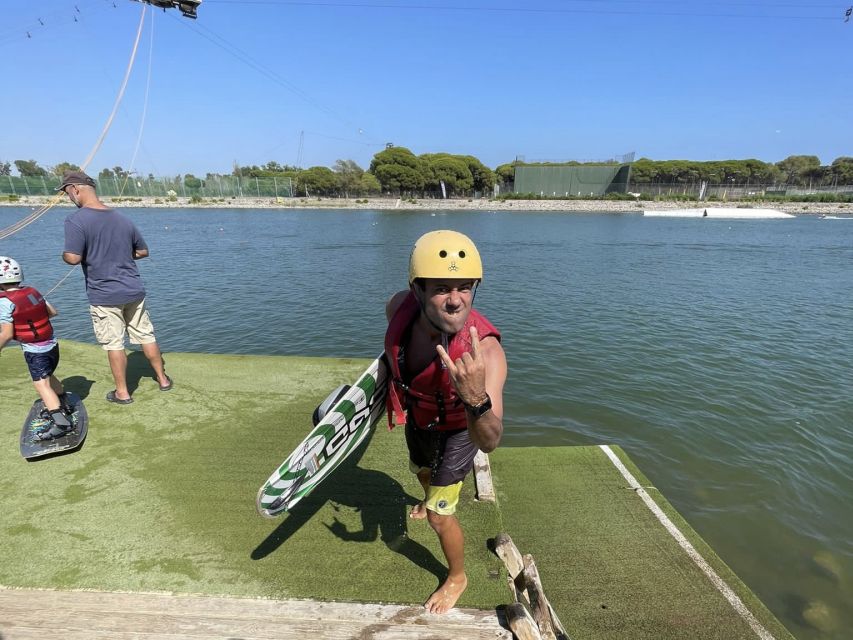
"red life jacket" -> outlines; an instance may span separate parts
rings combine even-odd
[[[419,428],[434,430],[452,430],[466,428],[467,420],[464,405],[458,396],[448,373],[438,355],[406,385],[402,373],[402,348],[412,325],[420,315],[421,308],[413,293],[410,291],[389,322],[385,338],[385,351],[391,373],[386,404],[389,428],[406,423],[407,412],[411,412],[414,424]],[[462,329],[450,339],[447,351],[451,359],[455,360],[471,350],[470,327],[476,326],[480,340],[490,336],[500,340],[500,332],[483,316],[472,309]]]
[[[46,301],[36,289],[25,285],[21,289],[0,292],[0,298],[8,298],[15,306],[13,313],[13,323],[14,339],[22,343],[30,343],[47,341],[53,337],[53,330],[49,317]]]

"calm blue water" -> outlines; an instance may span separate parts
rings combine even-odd
[[[799,638],[850,639],[853,626],[853,466],[853,221],[834,221],[805,217],[791,220],[737,221],[550,213],[466,213],[228,210],[129,210],[151,246],[152,258],[141,263],[160,343],[166,351],[184,351],[373,357],[382,350],[385,300],[405,285],[410,244],[422,233],[437,228],[456,228],[475,239],[484,257],[485,278],[476,304],[502,331],[509,364],[505,445],[619,443],[699,532]],[[65,210],[56,211],[0,245],[0,252],[23,260],[29,282],[46,292],[68,271],[59,258]],[[92,342],[81,275],[77,270],[50,298],[63,312],[57,323],[59,336]],[[24,210],[2,209],[0,229],[25,215]],[[826,615],[807,620],[823,607]]]

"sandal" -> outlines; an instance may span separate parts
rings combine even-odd
[[[114,390],[109,392],[106,396],[106,400],[113,403],[125,405],[133,402],[133,398],[121,399],[116,396],[116,391]]]
[[[167,391],[171,390],[173,386],[173,382],[170,376],[166,375],[167,381],[168,379],[168,384],[166,385],[160,385],[159,388],[160,391]]]

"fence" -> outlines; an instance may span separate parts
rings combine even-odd
[[[515,167],[514,182],[514,192],[518,194],[535,194],[546,197],[576,196],[589,195],[601,196],[613,192],[625,192],[629,176],[629,165],[574,166],[570,165],[545,166],[541,165],[520,165]]]
[[[826,194],[848,197],[853,196],[853,185],[841,185],[814,187],[804,187],[792,185],[779,185],[737,184],[733,183],[712,185],[700,183],[648,184],[637,184],[631,183],[628,188],[629,192],[656,197],[665,196],[682,196],[697,200],[702,199],[738,200],[762,197],[770,198],[774,197],[811,196]]]
[[[574,178],[565,183],[571,186],[571,191],[563,184],[528,181],[524,191],[520,191],[517,182],[514,190],[511,185],[495,187],[494,195],[510,193],[533,193],[546,197],[583,196],[593,193],[599,196],[612,191],[638,193],[652,197],[681,196],[687,199],[702,199],[737,200],[761,197],[792,197],[826,194],[830,198],[836,195],[843,199],[853,198],[853,185],[841,185],[810,187],[790,185],[725,184],[705,185],[704,192],[702,183],[643,184],[625,183],[623,175],[628,170],[624,167],[608,182],[607,178],[613,168],[606,169],[608,175],[595,176],[595,180]],[[217,199],[311,196],[316,194],[304,192],[304,186],[297,186],[291,178],[250,178],[228,175],[213,175],[207,178],[186,180],[179,177],[155,177],[143,178],[139,176],[97,178],[98,192],[102,197],[142,197],[167,198],[171,196],[189,198],[194,196]],[[56,176],[30,177],[0,176],[0,196],[37,196],[54,195],[61,181]],[[534,172],[532,176],[539,179],[552,172]]]
[[[187,181],[182,178],[144,178],[136,176],[121,177],[114,176],[96,178],[98,193],[104,197],[156,197],[167,198],[171,196],[183,197],[226,198],[257,197],[289,197],[293,195],[293,182],[291,178],[245,178],[237,176],[212,176],[208,178]],[[35,196],[53,195],[62,181],[54,176],[24,177],[0,176],[0,195]]]

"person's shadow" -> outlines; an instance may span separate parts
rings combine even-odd
[[[359,451],[346,460],[321,484],[308,496],[300,501],[277,528],[252,551],[251,558],[259,561],[274,552],[311,519],[327,502],[331,502],[337,511],[342,506],[350,507],[361,513],[362,527],[361,531],[349,531],[346,526],[335,518],[334,523],[324,525],[341,540],[350,541],[373,542],[378,536],[389,549],[404,556],[416,565],[433,574],[440,581],[446,577],[447,570],[426,547],[408,537],[406,527],[408,506],[417,504],[418,500],[407,494],[402,485],[384,472],[358,467],[358,463],[374,434],[359,446]]]
[[[156,380],[154,371],[145,355],[142,351],[133,350],[128,355],[128,359],[126,375],[126,379],[129,392],[132,396],[138,387],[141,379],[147,377]],[[163,360],[165,367],[165,357]]]
[[[84,376],[75,375],[67,377],[62,380],[62,384],[65,391],[75,393],[82,401],[89,396],[92,386],[96,383],[92,380],[90,380]]]

